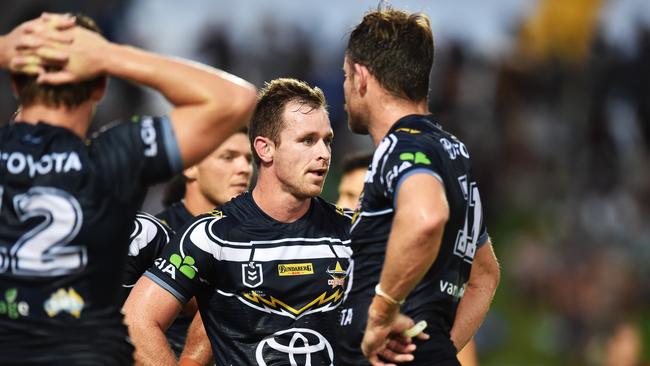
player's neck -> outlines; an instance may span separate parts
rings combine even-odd
[[[42,122],[70,130],[81,138],[85,138],[90,122],[93,111],[93,106],[89,103],[84,103],[78,107],[69,109],[63,106],[59,107],[49,107],[41,104],[37,104],[22,108],[15,116],[15,120],[32,124],[36,124]]]
[[[417,114],[425,115],[429,114],[427,101],[414,102],[409,100],[398,98],[388,95],[383,95],[380,99],[379,103],[374,103],[370,111],[368,131],[375,145],[378,145],[388,132],[393,125],[400,119],[408,115]]]
[[[187,210],[194,216],[206,213],[214,209],[217,205],[214,204],[199,192],[198,193],[198,188],[194,187],[189,183],[186,187],[186,193],[184,197],[184,204]]]
[[[290,223],[296,221],[306,214],[309,209],[311,199],[307,198],[298,198],[292,194],[283,190],[279,184],[265,184],[266,180],[262,176],[261,172],[255,187],[252,192],[252,196],[256,204],[263,212],[277,221],[285,223]]]

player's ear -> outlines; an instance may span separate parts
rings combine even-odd
[[[261,162],[268,164],[272,162],[275,149],[275,145],[272,140],[266,137],[256,136],[253,143],[255,151],[260,158]]]
[[[183,174],[188,181],[192,181],[197,179],[198,171],[197,166],[195,165],[188,168],[183,171]]]
[[[97,86],[93,91],[91,95],[92,99],[97,102],[101,100],[105,94],[107,87],[108,81],[108,77],[106,76],[100,76],[100,78],[99,82]]]
[[[364,96],[366,94],[369,80],[371,76],[366,66],[356,63],[353,64],[354,72],[354,76],[353,83],[354,81],[354,86],[357,90],[360,96]]]

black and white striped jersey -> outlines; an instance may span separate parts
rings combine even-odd
[[[5,364],[119,364],[132,362],[132,349],[121,315],[120,291],[132,222],[143,199],[148,185],[165,180],[182,169],[182,162],[170,121],[166,118],[136,117],[130,120],[107,128],[86,142],[67,129],[44,123],[32,124],[12,122],[0,127],[0,345],[0,363]]]
[[[377,147],[365,179],[364,190],[354,217],[351,232],[353,253],[350,285],[342,310],[341,329],[339,337],[340,353],[344,364],[367,364],[359,349],[367,319],[367,310],[374,295],[374,287],[378,283],[384,261],[387,243],[391,230],[397,196],[401,185],[409,176],[416,174],[431,174],[443,183],[450,210],[439,253],[431,268],[413,290],[402,307],[402,312],[417,320],[426,320],[430,326],[426,331],[433,336],[430,340],[418,345],[415,364],[428,364],[432,359],[451,357],[455,358],[455,350],[449,339],[449,332],[454,321],[457,307],[470,273],[472,261],[476,250],[487,241],[487,233],[483,220],[481,202],[476,182],[471,172],[469,152],[462,142],[435,123],[431,116],[411,115],[402,118],[395,123]],[[423,193],[428,187],[420,187]]]
[[[133,230],[130,235],[128,253],[125,270],[122,283],[122,303],[126,300],[132,288],[145,271],[152,265],[154,261],[160,254],[165,245],[169,243],[173,234],[172,230],[157,218],[145,212],[138,212],[133,223]]]
[[[255,203],[250,193],[244,193],[210,214],[200,216],[188,224],[173,240],[146,275],[184,303],[196,295],[204,324],[211,341],[216,365],[286,365],[293,364],[332,365],[334,361],[334,339],[338,322],[338,307],[342,300],[346,286],[351,251],[349,238],[350,216],[340,209],[319,198],[312,198],[309,211],[300,219],[292,223],[277,222],[262,211]]]

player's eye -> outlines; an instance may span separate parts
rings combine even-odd
[[[303,144],[308,145],[312,145],[314,142],[314,138],[312,137],[306,137],[302,140]]]

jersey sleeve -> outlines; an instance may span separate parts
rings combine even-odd
[[[211,286],[210,279],[214,278],[218,262],[216,258],[220,256],[214,251],[218,248],[211,239],[209,232],[212,225],[221,218],[209,215],[198,216],[178,232],[169,245],[165,246],[161,254],[145,274],[149,278],[176,297],[180,302],[185,303],[207,286]]]
[[[411,137],[397,140],[392,149],[385,157],[382,161],[377,162],[380,166],[381,170],[380,183],[383,187],[384,195],[395,204],[398,191],[402,183],[411,175],[422,173],[431,175],[437,178],[444,184],[441,174],[442,168],[442,163],[437,151],[434,146],[429,146],[423,141]]]
[[[129,246],[122,286],[124,289],[124,300],[137,281],[148,268],[152,265],[154,261],[160,254],[164,246],[168,244],[172,236],[172,230],[167,226],[151,215],[142,212],[137,214],[133,224],[133,230],[129,239]]]
[[[129,121],[114,123],[102,130],[90,140],[90,153],[98,168],[98,174],[101,174],[108,188],[115,192],[117,196],[130,201],[136,192],[141,192],[145,187],[168,179],[182,170],[183,166],[179,149],[170,119],[166,117],[135,116]]]

